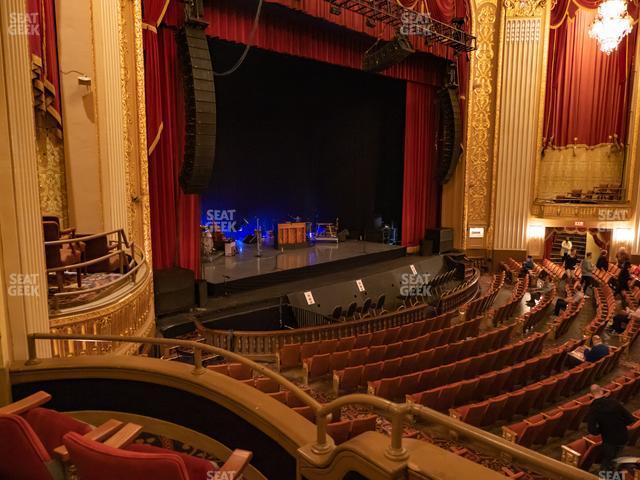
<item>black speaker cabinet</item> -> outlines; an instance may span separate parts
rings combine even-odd
[[[189,310],[195,306],[195,276],[193,271],[187,269],[177,268],[159,270],[154,272],[154,296],[156,316],[160,316]]]
[[[186,126],[183,164],[180,173],[180,184],[183,191],[188,194],[199,194],[204,192],[208,187],[212,173],[215,156],[216,126],[216,106],[214,82],[212,64],[206,36],[204,32],[204,26],[199,24],[187,24],[179,30],[177,37],[183,70]]]
[[[424,240],[432,242],[432,254],[442,254],[453,250],[453,229],[447,228],[440,228],[427,230]]]

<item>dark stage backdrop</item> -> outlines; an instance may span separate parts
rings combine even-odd
[[[402,212],[403,161],[405,109],[405,82],[398,80],[313,61],[252,48],[244,63],[234,74],[216,77],[218,125],[215,167],[209,190],[202,198],[203,222],[210,223],[211,218],[241,222],[244,217],[253,229],[256,217],[260,218],[263,228],[296,215],[312,221],[332,221],[339,216],[341,225],[356,234],[372,225],[374,214],[380,214],[386,222],[394,221],[398,228]],[[210,38],[210,45],[215,71],[225,70],[235,63],[242,51],[243,46]]]

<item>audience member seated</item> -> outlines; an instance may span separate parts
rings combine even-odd
[[[614,466],[613,461],[622,450],[629,440],[627,426],[633,424],[636,419],[631,414],[619,401],[610,397],[605,397],[605,392],[599,385],[595,384],[591,386],[591,393],[594,399],[588,414],[588,428],[590,435],[602,435],[601,461],[600,469],[609,472],[614,470]]]
[[[558,298],[555,305],[554,310],[554,316],[558,316],[562,311],[566,310],[569,304],[575,304],[581,301],[584,296],[581,285],[577,285],[575,288],[572,296],[564,298]]]
[[[584,349],[584,355],[585,361],[593,363],[606,356],[609,354],[609,347],[605,344],[603,342],[600,336],[596,335],[592,337],[592,347]]]
[[[625,247],[620,247],[617,252],[616,257],[617,264],[619,268],[623,268],[627,263],[631,264],[631,259],[628,253],[627,252]]]

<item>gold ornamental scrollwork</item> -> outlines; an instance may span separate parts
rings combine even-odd
[[[546,6],[547,0],[504,0],[504,7],[505,7],[507,16],[512,17],[536,17],[542,15]]]
[[[466,223],[487,223],[489,219],[489,203],[491,191],[491,140],[492,118],[491,118],[494,78],[493,62],[495,53],[496,14],[497,8],[494,3],[485,3],[479,7],[477,18],[477,49],[472,58],[471,71],[471,101],[468,115],[469,123],[467,142],[467,165],[465,182],[467,193],[467,214]]]

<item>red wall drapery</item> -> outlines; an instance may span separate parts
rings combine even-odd
[[[435,145],[437,134],[437,120],[433,112],[435,107],[436,89],[426,85],[407,81],[406,98],[404,160],[403,203],[402,214],[402,243],[406,246],[416,246],[423,239],[426,229],[437,227],[439,223],[440,201],[440,188],[436,179],[436,172],[437,166]]]
[[[622,41],[617,50],[609,55],[600,52],[596,40],[588,37],[588,28],[595,17],[598,0],[559,0],[552,11],[544,123],[544,137],[554,146],[564,146],[576,143],[591,146],[612,142],[611,137],[616,133],[620,142],[626,143],[628,115],[628,104],[630,100],[632,75],[637,27]],[[637,6],[629,2],[629,13],[637,19]]]
[[[182,76],[174,29],[159,25],[169,5],[169,0],[144,0],[144,32],[147,123],[149,144],[149,183],[151,203],[151,226],[153,254],[153,266],[155,270],[178,266],[195,271],[196,278],[200,278],[200,236],[199,195],[185,195],[180,188],[178,178],[183,159],[185,122]]]
[[[35,107],[49,114],[56,122],[60,129],[62,125],[57,42],[57,36],[55,14],[55,0],[27,0],[26,7],[29,18],[25,26],[30,48],[35,103]]]

